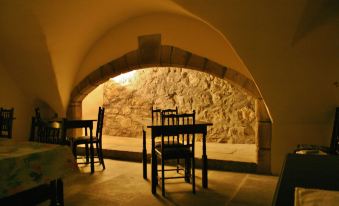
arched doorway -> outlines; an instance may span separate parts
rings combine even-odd
[[[207,73],[227,81],[234,85],[242,88],[247,93],[256,99],[256,107],[258,124],[256,142],[258,151],[257,162],[257,173],[271,173],[271,126],[272,122],[263,99],[254,82],[250,79],[232,69],[221,65],[208,59],[191,53],[191,52],[172,46],[160,45],[160,37],[151,35],[150,38],[139,40],[139,48],[124,55],[110,62],[103,65],[91,73],[84,79],[73,89],[70,100],[67,113],[67,117],[72,118],[81,118],[82,111],[81,102],[89,93],[99,85],[107,81],[108,79],[130,71],[151,67],[177,67],[193,69]]]

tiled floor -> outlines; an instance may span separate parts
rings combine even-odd
[[[212,170],[210,169],[208,174],[209,180],[209,189],[203,189],[201,185],[201,169],[196,169],[196,194],[192,194],[192,189],[191,184],[185,183],[182,179],[168,180],[166,184],[166,197],[161,196],[161,188],[157,187],[157,195],[151,195],[151,184],[150,179],[144,181],[142,174],[142,164],[137,162],[123,161],[105,159],[106,166],[106,170],[102,170],[101,165],[96,165],[96,171],[92,176],[89,172],[89,166],[83,165],[80,169],[80,173],[69,176],[64,179],[65,189],[65,205],[79,206],[86,205],[117,205],[121,206],[138,205],[192,205],[196,206],[203,205],[219,206],[217,205],[238,206],[248,206],[255,205],[260,206],[271,205],[275,188],[277,183],[277,177],[261,175]],[[255,145],[229,145],[225,144],[207,143],[207,152],[209,160],[216,159],[227,163],[231,161],[255,164],[257,155]],[[103,145],[105,154],[109,154],[122,153],[119,158],[123,159],[132,154],[140,157],[142,146],[142,139],[133,138],[103,136]],[[201,157],[201,143],[198,142],[196,154],[197,158]],[[150,151],[150,143],[148,140],[147,145],[148,154]],[[150,164],[148,164],[148,177],[150,178]]]
[[[142,177],[142,168],[141,163],[111,160],[105,159],[106,169],[103,171],[99,164],[95,167],[96,171],[93,175],[89,174],[89,166],[85,166],[81,168],[81,173],[66,177],[64,181],[65,189],[65,205],[79,206],[96,205],[116,205],[123,206],[138,205],[142,206],[159,205],[192,205],[197,206],[202,205],[219,206],[217,205],[238,206],[260,206],[271,205],[272,200],[277,181],[277,177],[251,174],[209,170],[209,189],[202,189],[201,182],[201,170],[196,170],[196,185],[197,193],[192,195],[192,189],[190,184],[186,183],[181,179],[169,180],[166,185],[166,197],[161,197],[161,188],[158,186],[157,195],[151,195],[151,185],[150,180],[144,180]]]
[[[223,170],[231,171],[252,172],[256,172],[257,149],[255,144],[229,144],[211,143],[207,143],[207,154],[209,161],[209,168]],[[108,158],[141,162],[142,153],[142,139],[140,138],[109,136],[104,135],[103,140],[104,156]],[[196,146],[195,154],[197,162],[197,167],[200,167],[201,163],[202,149],[202,143],[197,141]],[[147,148],[147,152],[150,158],[151,145],[150,138],[149,136],[146,143]]]
[[[234,161],[251,162],[255,163],[257,156],[257,150],[255,144],[229,144],[211,143],[207,143],[207,152],[208,158],[212,159],[227,160]],[[123,137],[103,135],[103,148],[108,149],[124,151],[141,152],[142,150],[142,138]],[[196,157],[202,157],[202,143],[197,141],[196,146],[196,154],[195,152]],[[146,141],[147,150],[149,154],[151,150],[151,141]],[[150,138],[146,139],[149,140]]]

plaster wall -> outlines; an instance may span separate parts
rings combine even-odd
[[[14,108],[14,117],[16,118],[13,122],[13,139],[18,140],[28,140],[30,132],[31,121],[31,117],[33,114],[33,101],[30,96],[25,94],[8,73],[6,69],[0,64],[0,92],[1,96],[0,101],[0,107],[9,108]]]
[[[103,106],[103,84],[102,84],[97,87],[83,99],[82,104],[82,119],[97,119],[98,117],[98,108]],[[96,121],[94,124],[94,128],[93,132],[95,133],[96,129]]]

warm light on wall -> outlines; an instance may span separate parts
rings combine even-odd
[[[129,84],[131,80],[132,80],[134,76],[136,71],[134,70],[126,73],[124,73],[113,78],[110,79],[117,83],[121,85],[125,85]]]

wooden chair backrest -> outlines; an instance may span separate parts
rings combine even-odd
[[[44,121],[36,117],[32,117],[32,123],[31,130],[30,141],[53,144],[59,144],[63,145],[67,144],[67,143],[66,139],[62,136],[62,123],[60,122],[54,121],[48,122],[50,121]]]
[[[14,116],[14,108],[8,109],[0,108],[0,137],[12,138],[12,131]]]
[[[96,132],[96,136],[101,143],[102,140],[102,134],[104,119],[105,108],[103,107],[99,107],[98,114],[97,125]]]
[[[162,114],[162,126],[173,126],[173,127],[164,127],[163,129],[164,131],[162,135],[162,142],[164,142],[164,144],[171,145],[171,144],[175,145],[176,144],[191,145],[194,143],[195,139],[195,135],[186,130],[177,130],[176,127],[178,127],[178,128],[182,125],[194,125],[195,123],[195,111],[191,112],[193,113],[177,114]],[[171,128],[173,128],[173,133],[170,136],[170,133],[165,134],[167,130],[171,130]],[[168,132],[172,132],[172,131],[168,131]]]

